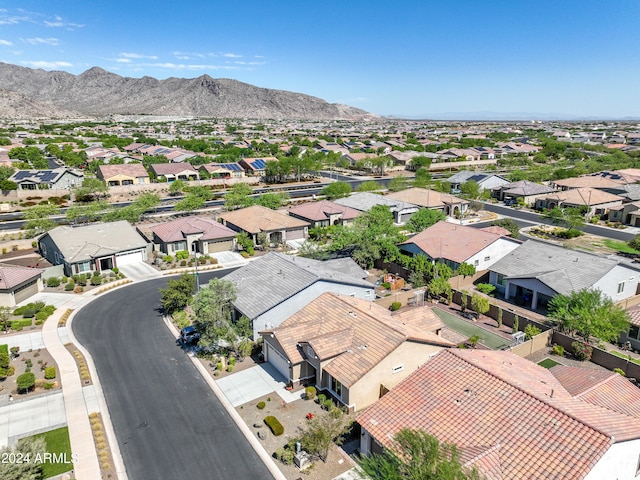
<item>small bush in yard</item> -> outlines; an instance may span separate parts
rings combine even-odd
[[[71,280],[65,284],[64,290],[67,291],[73,291],[75,287],[75,282],[72,280]]]
[[[263,401],[259,401],[261,402],[258,402],[256,406],[257,406],[258,409],[264,409],[266,407],[266,403]]]
[[[574,341],[571,345],[573,352],[574,357],[578,360],[582,361],[586,361],[590,360],[593,351],[593,347],[586,343],[578,341]]]
[[[305,398],[308,400],[312,400],[315,398],[316,394],[316,388],[313,386],[307,386],[305,389]]]
[[[316,400],[317,403],[322,406],[324,403],[326,399],[326,395],[324,394],[318,394]]]
[[[36,310],[32,309],[33,308],[23,309],[22,314],[23,318],[32,318],[35,316],[36,312]]]
[[[265,424],[270,428],[272,432],[275,436],[279,436],[283,434],[284,432],[284,428],[283,426],[276,417],[272,416],[267,416],[264,420]]]
[[[286,465],[292,465],[294,460],[295,451],[291,448],[283,447],[279,447],[275,452],[276,459],[280,461]]]
[[[626,376],[625,372],[622,369],[618,368],[614,368],[614,372],[619,374],[623,376]]]
[[[49,366],[51,367],[46,367],[44,371],[44,378],[48,380],[50,380],[55,379],[57,375],[56,368],[55,366]]]
[[[554,345],[552,349],[553,353],[556,355],[563,357],[565,352],[564,351],[564,347],[561,345]]]
[[[47,279],[46,283],[48,287],[57,287],[59,286],[61,282],[59,278],[57,277],[51,277]]]
[[[541,333],[541,330],[537,327],[531,324],[527,324],[524,330],[525,335],[525,339],[528,340]]]
[[[389,308],[391,311],[395,311],[400,309],[401,307],[401,302],[400,302],[394,301]]]
[[[35,374],[31,373],[32,372],[28,372],[20,375],[17,379],[17,383],[18,391],[22,393],[23,392],[27,392],[32,389],[35,385]]]

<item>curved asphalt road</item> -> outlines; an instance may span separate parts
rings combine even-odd
[[[157,279],[136,284],[102,295],[77,313],[72,323],[73,333],[92,355],[107,403],[129,480],[188,479],[249,479],[253,480],[274,479],[187,356],[178,346],[163,321],[159,310],[159,288],[166,286],[166,279]],[[223,274],[218,271],[201,275],[202,282]]]

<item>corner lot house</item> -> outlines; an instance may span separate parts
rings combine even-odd
[[[462,262],[475,266],[477,271],[486,270],[493,264],[520,246],[521,242],[502,234],[502,229],[496,229],[492,227],[481,229],[440,221],[399,245],[401,251],[412,256],[417,255],[425,255],[433,262],[445,263],[455,271]]]
[[[309,223],[285,214],[257,205],[237,210],[220,215],[223,224],[237,232],[246,232],[257,244],[257,237],[259,233],[265,233],[267,236],[267,242],[273,244],[282,244],[289,240],[302,240],[307,238],[307,232]]]
[[[640,390],[619,374],[575,367],[570,368],[558,366],[548,370],[509,352],[476,350],[444,349],[356,418],[362,428],[360,450],[362,454],[377,453],[392,446],[392,439],[403,428],[421,430],[435,436],[441,441],[456,444],[463,464],[476,467],[489,480],[524,479],[603,480],[637,478],[640,449]]]
[[[254,338],[258,338],[258,332],[275,327],[323,293],[329,291],[372,301],[374,297],[374,286],[365,280],[367,274],[350,259],[329,260],[325,262],[271,252],[226,275],[224,279],[233,282],[237,289],[237,298],[234,303],[235,317],[246,316],[252,323]]]
[[[505,299],[513,298],[524,306],[535,310],[540,305],[545,305],[555,294],[564,294],[583,289],[599,289],[615,302],[637,295],[640,268],[608,258],[533,240],[528,240],[490,267],[490,283],[496,286],[498,291],[504,294]]]
[[[31,268],[14,266],[4,266],[0,268],[0,306],[14,307],[21,302],[26,300],[43,289],[41,275],[44,270]]]
[[[155,225],[151,229],[154,245],[162,252],[169,255],[173,255],[179,251],[196,252],[206,254],[234,250],[236,232],[212,219],[202,217],[190,216]]]
[[[327,200],[322,201],[310,202],[299,205],[289,209],[289,215],[310,223],[312,227],[326,227],[339,224],[349,224],[362,212]]]
[[[84,173],[65,168],[58,168],[49,170],[17,170],[8,180],[15,182],[20,190],[28,190],[47,189],[62,190],[81,185],[84,178]]]
[[[292,383],[306,383],[328,393],[352,411],[365,409],[406,377],[441,349],[453,345],[439,335],[443,324],[430,308],[419,307],[396,314],[378,305],[358,298],[332,293],[324,293],[285,321],[278,327],[260,332],[264,342],[263,351],[266,360],[276,367]]]
[[[104,181],[109,186],[121,186],[128,185],[149,184],[150,182],[149,176],[143,165],[135,163],[130,164],[100,165],[96,174],[97,178]]]
[[[147,242],[126,220],[108,223],[100,223],[81,226],[59,226],[42,235],[38,240],[39,252],[53,265],[64,265],[64,274],[68,276],[96,271],[108,270],[126,265],[145,261],[147,257]]]

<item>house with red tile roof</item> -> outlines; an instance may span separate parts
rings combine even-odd
[[[210,254],[218,252],[235,250],[236,238],[237,233],[229,228],[214,220],[209,218],[193,216],[189,216],[155,225],[150,228],[154,248],[168,255],[173,255],[179,251],[197,252],[204,254]]]
[[[462,262],[475,266],[477,271],[486,270],[493,264],[520,246],[520,242],[508,236],[509,232],[502,229],[497,230],[492,227],[480,229],[456,224],[445,221],[441,221],[417,234],[398,246],[402,252],[411,256],[418,255],[426,255],[431,262],[445,263],[456,271]]]
[[[275,328],[262,331],[264,359],[271,363],[293,384],[309,384],[330,395],[351,411],[359,411],[373,404],[382,394],[395,386],[443,348],[454,345],[439,334],[444,325],[430,308],[420,307],[395,313],[364,299],[328,292],[319,296]]]
[[[362,212],[340,204],[327,200],[309,202],[293,207],[288,210],[289,215],[310,223],[311,227],[327,227],[333,225],[343,224],[345,225],[351,223],[355,218],[359,216]]]
[[[309,223],[285,214],[258,205],[254,205],[249,207],[225,213],[220,216],[222,223],[237,232],[246,232],[257,244],[257,235],[264,232],[267,236],[267,242],[271,244],[282,244],[290,240],[302,240],[307,238]]]
[[[622,206],[624,198],[599,189],[586,187],[581,187],[577,188],[572,188],[536,198],[535,205],[535,209],[552,209],[556,207],[563,208],[585,208],[589,214],[601,216],[607,214],[611,208],[617,208]]]
[[[148,173],[142,164],[134,163],[124,164],[102,165],[99,166],[96,174],[97,178],[104,181],[109,186],[122,186],[127,185],[150,184],[150,179]]]
[[[0,306],[14,307],[21,302],[26,300],[43,289],[43,285],[41,277],[43,269],[14,266],[2,266],[0,269]]]
[[[168,163],[154,164],[150,165],[151,172],[158,178],[164,179],[170,183],[176,180],[190,181],[191,180],[199,180],[199,172],[188,162],[181,163]]]
[[[443,211],[445,215],[455,217],[459,216],[460,212],[464,213],[468,211],[470,205],[469,201],[453,195],[432,190],[417,187],[413,187],[397,192],[390,193],[384,196],[387,198],[415,205],[421,208],[426,208]]]
[[[376,453],[393,446],[393,436],[404,428],[426,431],[441,441],[456,444],[465,465],[477,467],[488,480],[519,479],[607,480],[637,478],[640,455],[640,390],[618,374],[597,374],[581,369],[550,371],[510,352],[498,351],[446,349],[441,351],[355,419],[362,427],[360,449],[362,454]]]

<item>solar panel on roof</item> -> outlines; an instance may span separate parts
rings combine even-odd
[[[252,164],[253,168],[258,169],[264,169],[266,165],[266,162],[262,159],[257,159],[252,162]]]

